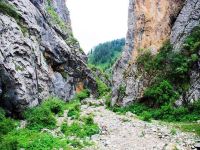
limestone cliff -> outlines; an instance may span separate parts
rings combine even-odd
[[[171,39],[171,43],[173,44],[175,50],[181,47],[186,36],[190,34],[193,28],[199,25],[200,17],[200,2],[197,0],[157,0],[153,1],[147,0],[142,1],[140,0],[130,0],[129,7],[128,29],[126,41],[126,46],[123,53],[121,58],[117,61],[113,69],[113,93],[112,104],[126,105],[143,97],[143,92],[149,85],[151,81],[151,77],[146,74],[138,74],[138,69],[135,61],[140,51],[144,51],[148,49],[153,53],[151,54],[156,54],[160,48],[167,39]],[[192,84],[191,88],[193,95],[192,97],[196,99],[195,100],[200,98],[199,90],[199,68],[196,72],[195,83],[196,88],[192,88],[194,84]],[[120,96],[120,90],[124,89],[124,94]],[[188,96],[188,101],[192,98]],[[191,79],[195,79],[192,76]]]
[[[0,2],[6,4],[6,7],[15,11],[17,15],[11,13],[11,15],[2,9],[0,9],[0,104],[11,113],[18,113],[24,110],[24,108],[38,105],[42,100],[50,96],[57,96],[65,100],[69,100],[75,94],[76,90],[80,90],[80,88],[87,87],[95,94],[96,84],[91,72],[86,65],[86,56],[81,49],[77,40],[73,37],[68,9],[67,9],[65,0],[1,0]]]

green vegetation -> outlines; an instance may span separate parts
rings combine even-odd
[[[144,92],[144,96],[140,103],[133,104],[130,106],[123,108],[119,108],[117,107],[111,108],[115,111],[123,113],[129,111],[130,111],[138,115],[141,119],[149,121],[151,118],[164,120],[165,121],[179,121],[186,122],[195,121],[200,118],[200,102],[194,102],[193,104],[189,104],[185,103],[182,107],[175,107],[174,103],[179,97],[182,94],[188,89],[190,81],[189,72],[192,67],[198,63],[196,62],[200,59],[198,52],[200,48],[200,27],[197,27],[185,41],[183,49],[179,52],[172,51],[172,47],[168,42],[162,47],[160,51],[157,55],[153,55],[148,51],[142,51],[140,56],[137,58],[137,62],[138,68],[139,73],[143,73],[148,74],[151,80],[151,84]],[[120,87],[121,96],[124,92],[123,87]]]
[[[118,95],[119,99],[121,99],[126,95],[125,91],[126,93],[126,87],[124,85],[120,85],[118,91]]]
[[[50,1],[49,3],[48,1],[47,11],[51,18],[51,21],[55,24],[59,26],[62,31],[72,34],[69,28],[66,23],[62,20],[54,9],[51,5]]]
[[[156,84],[155,84],[149,88],[148,87],[144,94],[147,98],[152,100],[151,102],[154,107],[159,107],[164,105],[173,104],[173,102],[179,98],[179,96],[177,92],[176,93],[172,85],[166,80],[164,80],[160,82]]]
[[[146,72],[152,78],[152,85],[147,91],[151,90],[156,90],[155,86],[157,85],[161,85],[164,80],[169,84],[165,86],[172,86],[176,92],[172,95],[167,95],[170,97],[175,98],[177,94],[181,95],[183,93],[189,88],[189,83],[190,79],[189,74],[190,69],[198,62],[199,58],[198,51],[200,48],[200,27],[196,27],[193,31],[190,36],[188,36],[184,43],[183,49],[179,52],[176,52],[172,51],[172,47],[169,42],[165,43],[158,54],[154,56],[148,51],[144,52],[138,57],[137,62],[139,70],[139,72]],[[150,96],[149,92],[146,92],[146,96],[148,97]],[[155,96],[152,95],[151,99],[155,99]]]
[[[114,63],[120,55],[122,51],[125,44],[125,39],[123,38],[124,39],[119,39],[104,43],[97,46],[92,50],[91,51],[88,55],[89,60],[89,64],[95,65],[95,66],[104,70],[111,68]]]
[[[199,137],[200,135],[200,127],[199,123],[178,123],[180,124],[175,124],[174,126],[179,129],[185,132],[192,132],[198,135]]]
[[[192,104],[188,104],[185,102],[183,106],[179,107],[174,106],[175,101],[190,87],[190,78],[189,73],[191,69],[196,65],[200,58],[198,52],[200,48],[200,27],[196,27],[191,34],[185,41],[182,50],[174,53],[172,46],[169,42],[166,42],[157,55],[153,55],[149,50],[141,50],[136,62],[138,67],[138,73],[148,75],[151,84],[144,92],[144,97],[139,102],[123,108],[115,106],[116,107],[111,108],[114,112],[118,112],[123,114],[129,111],[137,115],[143,120],[148,121],[152,119],[161,120],[169,122],[180,122],[175,126],[185,131],[190,131],[194,132],[200,136],[200,127],[198,123],[190,123],[199,120],[200,116],[200,100]],[[122,87],[120,87],[121,94],[124,93]]]
[[[109,92],[110,92],[111,89],[103,82],[97,77],[96,80],[97,85],[97,89],[99,96],[98,97],[100,98],[104,96]]]
[[[0,0],[0,12],[15,19],[15,20],[20,27],[23,34],[28,33],[28,30],[26,26],[24,25],[22,20],[21,19],[20,15],[12,5],[7,2],[3,1],[5,0]]]
[[[124,114],[129,111],[139,116],[141,119],[146,120],[154,119],[159,120],[163,120],[169,122],[186,122],[197,121],[200,117],[200,102],[195,102],[197,103],[192,104],[189,106],[187,108],[182,106],[182,107],[175,108],[170,105],[164,105],[159,108],[155,109],[156,108],[151,108],[143,104],[139,103],[135,103],[129,106],[125,107],[120,107],[114,106],[116,107],[111,108],[114,112],[118,112]]]
[[[58,138],[54,137],[51,135],[47,133],[40,133],[36,131],[25,129],[18,129],[20,130],[15,130],[4,136],[1,143],[0,144],[0,149],[10,150],[21,149],[21,148],[33,150],[52,149],[57,149],[62,148],[66,150],[70,147],[67,144],[67,140],[65,140]]]
[[[90,95],[90,91],[87,89],[85,89],[80,92],[76,94],[75,98],[80,101],[82,101],[84,99],[89,97]]]
[[[58,25],[58,26],[62,31],[67,33],[68,35],[68,36],[65,40],[66,44],[70,45],[74,45],[78,43],[79,43],[77,39],[75,38],[74,37],[70,27],[67,23],[62,20],[62,19],[55,10],[51,4],[51,0],[48,0],[48,5],[46,7],[48,13],[50,17],[53,24]],[[64,76],[62,77],[67,77],[66,73],[63,73]],[[81,47],[79,50],[82,51]]]
[[[1,107],[0,109],[0,128],[1,126],[0,131],[0,137],[3,137],[1,136],[5,135],[11,131],[12,131],[12,129],[17,127],[18,123],[19,122],[10,118],[5,117],[5,113],[3,109]],[[1,139],[0,140],[1,142]]]
[[[29,129],[36,130],[40,130],[44,128],[52,129],[56,127],[56,123],[55,114],[59,114],[59,115],[63,114],[64,108],[65,103],[61,100],[57,98],[50,98],[45,101],[39,106],[35,108],[31,108],[27,110],[24,114],[25,117],[28,122],[27,127]]]
[[[33,108],[27,109],[24,113],[24,118],[27,122],[26,127],[24,128],[19,128],[19,122],[20,121],[5,117],[5,113],[3,109],[0,108],[0,127],[1,125],[0,132],[0,149],[12,150],[17,149],[22,149],[20,148],[33,150],[54,149],[62,149],[67,150],[75,148],[79,149],[92,144],[86,137],[89,137],[95,134],[99,133],[99,127],[94,122],[91,116],[80,117],[80,100],[81,100],[89,96],[88,90],[83,90],[81,93],[77,94],[73,100],[67,103],[57,98],[53,97],[50,98],[41,103],[41,105]],[[61,126],[62,132],[66,134],[64,137],[59,135],[55,136],[50,132],[42,130],[44,129],[49,129],[49,130],[58,128],[56,119],[60,116],[63,116],[65,111],[63,110],[68,110],[68,115],[72,119],[72,124],[70,125],[66,122]],[[68,125],[66,130],[65,125]],[[76,136],[76,138],[70,138]]]
[[[70,125],[69,125],[66,123],[62,125],[61,130],[66,136],[75,136],[81,138],[89,137],[95,134],[98,134],[100,130],[99,129],[98,125],[94,123],[93,118],[91,116],[83,118],[81,122],[74,122]]]

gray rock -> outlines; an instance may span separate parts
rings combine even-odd
[[[193,146],[196,148],[198,149],[196,150],[200,150],[200,143],[197,143]]]
[[[184,6],[176,20],[172,29],[171,37],[170,40],[174,47],[174,51],[180,51],[182,47],[183,43],[188,35],[190,34],[195,27],[200,25],[200,1],[198,0],[187,0]],[[199,60],[198,64],[193,67],[191,72],[190,73],[190,85],[191,85],[188,91],[181,96],[181,97],[176,103],[178,106],[181,105],[186,102],[187,103],[192,103],[200,99],[200,62]]]
[[[66,25],[68,30],[61,29],[51,18],[47,11],[46,1],[40,0],[25,0],[21,1],[15,0],[9,0],[8,2],[15,7],[21,18],[21,25],[13,18],[4,14],[0,13],[0,84],[1,106],[2,106],[12,113],[18,114],[27,107],[32,107],[38,105],[42,100],[47,98],[50,96],[58,96],[66,101],[72,98],[76,91],[76,85],[81,82],[83,83],[84,87],[88,87],[94,95],[96,92],[96,83],[92,73],[87,67],[85,62],[87,57],[80,49],[78,42],[68,44],[67,40],[71,39],[71,27],[69,13],[66,7],[65,1],[52,1],[51,7],[56,11]],[[22,23],[24,27],[22,29]]]
[[[186,37],[190,34],[194,27],[198,26],[200,23],[200,1],[198,0],[186,0],[185,4],[183,8],[179,14],[176,20],[172,29],[171,37],[170,40],[174,47],[174,50],[179,51]]]
[[[128,27],[125,50],[124,50],[120,59],[115,64],[113,69],[112,90],[112,105],[119,105],[124,106],[132,103],[143,98],[143,94],[145,89],[151,84],[153,77],[149,75],[144,72],[140,73],[135,62],[137,55],[137,51],[138,45],[142,44],[147,47],[140,47],[143,48],[152,49],[151,50],[154,55],[155,50],[150,47],[161,44],[162,46],[162,41],[160,41],[155,45],[154,40],[159,36],[163,35],[162,38],[170,39],[171,42],[174,46],[174,50],[179,50],[185,39],[187,35],[191,33],[192,29],[200,24],[200,1],[198,0],[174,1],[165,1],[151,2],[152,11],[156,7],[158,7],[158,13],[163,12],[159,9],[167,9],[167,14],[161,14],[161,16],[165,15],[163,21],[161,21],[162,27],[158,27],[157,33],[160,34],[154,37],[152,35],[151,29],[153,30],[157,24],[150,20],[142,20],[142,18],[148,18],[148,14],[146,17],[144,11],[141,6],[148,3],[145,2],[130,0],[129,6]],[[187,93],[186,93],[175,103],[178,105],[182,105],[183,102],[192,102],[197,101],[200,97],[200,66],[198,61],[198,65],[193,68],[195,68],[191,73],[191,86]],[[123,95],[120,95],[120,87],[124,87]],[[142,39],[142,33],[147,32],[146,34],[147,38],[145,40],[145,34]],[[166,7],[167,3],[171,6],[169,11],[169,7]],[[169,24],[173,25],[172,30]],[[157,6],[152,7],[155,3]],[[152,22],[149,26],[148,22]],[[150,9],[148,6],[146,9]],[[154,43],[153,46],[151,43]],[[144,29],[142,30],[142,26]],[[148,43],[150,39],[150,43]]]

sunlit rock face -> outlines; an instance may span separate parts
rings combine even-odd
[[[10,113],[18,114],[28,107],[32,107],[38,105],[43,100],[51,96],[56,96],[61,98],[66,101],[73,97],[80,82],[82,83],[82,87],[88,87],[94,94],[96,90],[96,83],[91,71],[87,68],[86,61],[86,56],[80,48],[79,43],[74,38],[72,34],[70,19],[68,10],[65,1],[61,0],[56,1],[32,0],[9,0],[5,2],[13,6],[19,14],[21,23],[15,18],[3,13],[0,13],[0,86],[0,104]]]
[[[151,82],[151,78],[146,74],[138,74],[137,67],[135,61],[140,51],[150,50],[154,54],[156,54],[165,41],[170,39],[175,48],[181,47],[180,46],[186,37],[192,30],[195,26],[199,25],[199,21],[200,13],[199,15],[200,6],[198,0],[134,0],[130,0],[129,5],[128,29],[126,41],[126,46],[123,53],[121,58],[118,60],[113,68],[113,93],[112,104],[126,105],[135,101],[143,97],[144,90],[148,87]],[[119,93],[120,87],[125,87],[125,92],[122,98]],[[196,93],[196,98],[200,97],[200,95]]]

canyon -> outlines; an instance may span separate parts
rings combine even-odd
[[[170,40],[170,42],[173,46],[173,51],[180,51],[186,38],[192,31],[195,27],[199,26],[200,20],[200,2],[197,0],[170,0],[166,1],[162,0],[154,1],[144,1],[130,0],[129,7],[128,29],[125,48],[120,59],[118,60],[113,68],[113,76],[112,101],[112,105],[118,104],[124,106],[138,100],[142,98],[145,90],[150,85],[150,80],[146,74],[138,75],[138,67],[136,61],[138,56],[141,51],[145,51],[149,50],[152,54],[156,55],[166,40]],[[190,102],[197,101],[200,97],[200,87],[199,82],[200,76],[199,63],[198,61],[198,65],[190,71],[190,88],[186,92],[182,94],[181,98],[176,102],[180,104],[184,101]],[[120,85],[121,86],[125,87],[125,93],[122,98],[119,94]]]

